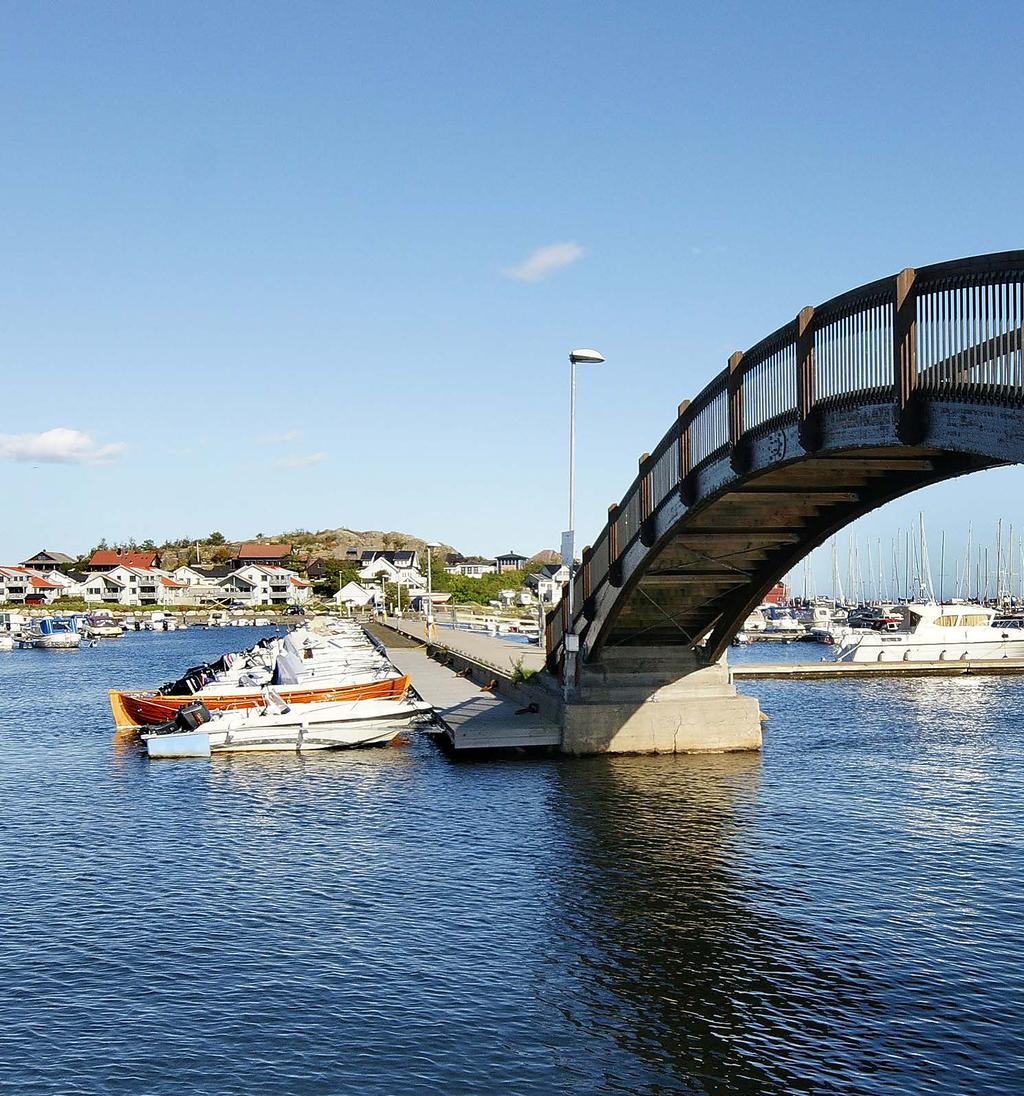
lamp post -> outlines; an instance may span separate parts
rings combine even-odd
[[[434,620],[433,613],[432,586],[432,550],[441,546],[437,542],[431,542],[426,545],[427,549],[427,601],[426,624],[426,637],[428,641],[432,638]]]
[[[563,536],[562,553],[562,563],[568,568],[569,576],[565,595],[567,599],[569,630],[566,637],[563,691],[564,697],[568,701],[574,687],[577,647],[572,627],[574,575],[575,471],[576,364],[599,364],[605,361],[604,356],[594,349],[579,349],[570,352],[570,435],[569,458],[569,519],[567,533]]]

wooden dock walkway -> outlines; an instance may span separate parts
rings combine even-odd
[[[492,749],[558,747],[561,742],[560,728],[536,713],[525,712],[514,702],[456,673],[428,656],[424,649],[404,646],[388,646],[389,657],[402,673],[409,675],[416,690],[422,698],[433,706],[444,728],[448,743],[457,751]]]
[[[483,633],[435,626],[432,643],[461,653],[479,663],[491,666],[506,674],[512,673],[519,664],[525,670],[540,671],[544,666],[544,653],[537,645],[505,641]],[[422,620],[388,617],[385,622],[388,627],[422,642],[426,642],[426,624]]]

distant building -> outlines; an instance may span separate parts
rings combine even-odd
[[[360,561],[358,575],[361,581],[373,581],[382,578],[387,582],[415,589],[425,588],[426,579],[419,569],[418,553],[414,550],[399,550],[397,551],[363,551]]]
[[[239,548],[234,562],[236,570],[249,564],[270,565],[280,565],[282,560],[291,555],[293,546],[285,543],[244,543]]]
[[[49,603],[62,595],[63,587],[59,584],[53,582],[42,573],[34,573],[21,565],[11,567],[0,567],[0,602],[36,605]]]
[[[564,585],[569,581],[569,569],[562,564],[546,564],[539,570],[528,577],[525,584],[528,589],[534,591],[539,602],[544,605],[551,605],[560,599]]]
[[[379,590],[365,588],[355,581],[350,581],[335,594],[332,599],[337,605],[358,608],[362,608],[375,602],[375,598],[379,595]]]
[[[498,567],[495,561],[476,559],[478,560],[464,560],[446,565],[445,572],[451,575],[459,575],[472,578],[478,578],[484,575],[498,573]]]
[[[21,566],[33,570],[44,572],[62,569],[75,562],[74,558],[60,552],[52,552],[44,549],[29,559],[22,561]]]
[[[523,569],[529,558],[520,555],[511,550],[508,553],[497,556],[495,561],[498,574],[510,571],[518,571]]]
[[[249,564],[236,569],[219,583],[225,592],[225,600],[232,600],[253,605],[269,604],[282,605],[301,605],[309,599],[310,583],[302,579],[294,572],[276,565]]]
[[[783,582],[779,582],[769,590],[763,599],[763,604],[780,605],[788,603],[789,599],[789,591]]]
[[[322,557],[315,557],[307,562],[304,569],[307,577],[314,581],[320,581],[327,578],[329,573],[327,561]]]
[[[89,561],[87,569],[91,572],[108,572],[119,566],[146,568],[160,567],[159,553],[155,551],[133,551],[118,549],[104,549],[95,551]]]

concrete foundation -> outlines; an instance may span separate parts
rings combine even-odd
[[[587,663],[581,673],[578,694],[563,710],[562,752],[573,754],[621,753],[695,753],[761,749],[762,739],[758,700],[737,695],[725,658],[711,665],[703,665],[689,649],[658,647],[621,647],[606,649],[596,663]]]

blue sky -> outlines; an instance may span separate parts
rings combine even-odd
[[[204,534],[217,527],[231,538],[298,527],[396,528],[482,552],[553,546],[566,522],[567,351],[596,345],[609,362],[580,375],[578,542],[588,542],[683,398],[694,395],[736,349],[747,347],[808,304],[902,267],[1022,245],[1020,8],[1010,5],[455,3],[24,4],[0,2],[0,356],[5,384],[0,409],[1,560],[14,560],[44,546],[73,552],[107,540]],[[957,538],[966,512],[982,530],[1011,519],[1024,472],[1005,469],[920,493],[908,504]],[[862,523],[872,538],[907,523],[906,505]]]

